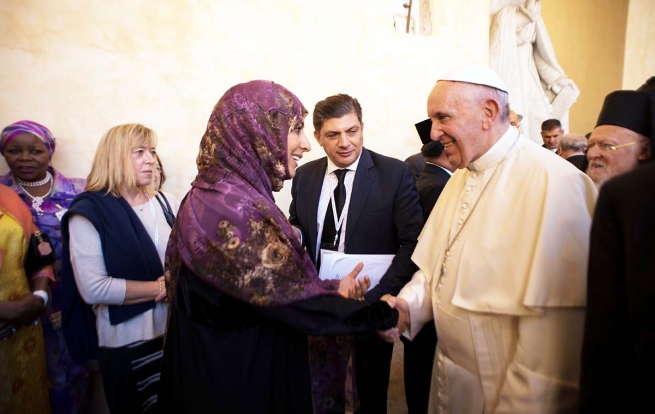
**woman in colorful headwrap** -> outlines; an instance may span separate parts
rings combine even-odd
[[[10,169],[8,173],[0,177],[0,183],[11,187],[29,208],[37,226],[50,237],[54,246],[57,261],[53,267],[56,279],[51,286],[48,309],[42,318],[46,349],[46,357],[50,382],[50,397],[53,412],[57,414],[78,413],[87,412],[90,408],[92,393],[92,381],[86,369],[72,360],[67,350],[61,330],[60,281],[58,273],[61,257],[61,243],[60,220],[76,196],[84,190],[86,180],[78,178],[67,178],[50,166],[56,145],[56,141],[49,129],[33,121],[20,121],[5,127],[0,135],[0,150]]]
[[[25,261],[30,238],[38,229],[32,219],[30,212],[19,197],[8,187],[0,184],[0,413],[51,413],[48,392],[48,378],[46,367],[43,334],[38,318],[46,311],[48,283],[54,280],[51,266],[33,266]],[[31,270],[26,272],[26,263]]]
[[[106,132],[98,144],[86,190],[75,199],[62,221],[63,248],[62,273],[62,299],[64,333],[73,356],[80,359],[98,358],[108,409],[115,414],[149,413],[158,412],[157,401],[163,342],[168,309],[163,262],[171,229],[162,207],[153,197],[152,184],[157,138],[154,131],[140,124],[127,124],[113,127]],[[180,204],[167,193],[173,215]]]
[[[160,402],[173,412],[286,413],[312,413],[312,393],[326,397],[323,390],[312,390],[312,386],[329,387],[324,378],[332,367],[320,362],[329,359],[331,351],[321,352],[308,351],[308,335],[338,335],[393,328],[397,323],[398,311],[381,302],[371,304],[342,297],[348,285],[332,283],[329,290],[318,278],[316,270],[283,212],[276,206],[273,192],[282,189],[283,181],[293,177],[298,159],[311,148],[303,131],[303,119],[308,113],[296,96],[282,86],[266,81],[253,81],[233,86],[216,104],[201,142],[197,160],[198,174],[180,209],[167,251],[166,267],[171,277],[171,312],[165,345]],[[328,411],[334,401],[328,396],[315,406],[317,411]],[[344,278],[351,284],[361,267]],[[310,371],[310,358],[312,367],[322,367],[328,371]]]

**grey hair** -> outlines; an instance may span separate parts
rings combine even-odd
[[[490,99],[494,100],[499,105],[499,116],[502,121],[508,121],[510,108],[509,105],[508,93],[495,88],[484,85],[465,83],[461,83],[466,86],[464,94],[465,94],[466,98],[472,102],[476,102],[480,103],[485,100]]]
[[[564,151],[574,151],[578,152],[583,150],[587,145],[587,140],[584,136],[577,134],[570,133],[563,136],[559,142],[559,147]]]

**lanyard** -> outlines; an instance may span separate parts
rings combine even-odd
[[[158,243],[159,231],[158,227],[156,214],[154,206],[152,202],[152,198],[149,197],[147,193],[144,192],[144,194],[148,199],[150,208],[154,222],[154,241],[156,249],[157,251],[158,249]]]
[[[330,196],[333,214],[335,229],[336,230],[333,244],[335,247],[340,233],[340,229],[344,221],[349,204],[352,191],[350,192],[346,191],[346,199],[340,217],[338,217],[336,209],[336,201],[335,203],[333,184],[332,178],[333,174],[331,173],[329,176],[330,190]],[[347,175],[347,171],[343,178],[345,188],[345,180]]]

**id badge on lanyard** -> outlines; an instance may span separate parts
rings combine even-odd
[[[340,237],[342,226],[345,220],[346,214],[349,208],[350,198],[351,194],[346,193],[346,199],[340,217],[337,214],[336,207],[336,202],[334,196],[334,192],[332,179],[331,175],[329,180],[330,186],[330,203],[332,207],[333,216],[334,220],[335,231],[335,235],[333,243],[327,243],[321,242],[319,251],[322,249],[334,251],[338,251],[339,246],[340,242]]]

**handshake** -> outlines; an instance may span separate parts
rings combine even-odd
[[[377,331],[378,335],[387,342],[392,343],[400,338],[400,335],[407,330],[410,325],[410,316],[408,303],[403,299],[386,294],[379,299],[385,302],[393,309],[397,309],[399,313],[398,321],[396,327],[385,331]],[[364,263],[358,263],[350,273],[340,280],[338,291],[343,297],[364,301],[364,296],[371,284],[370,278],[367,276],[360,278],[357,277],[364,267]]]
[[[392,343],[400,338],[400,335],[407,330],[410,325],[410,313],[408,303],[403,299],[386,294],[379,299],[385,302],[393,309],[397,309],[399,313],[398,322],[396,327],[385,331],[377,331],[378,335],[387,342]]]

